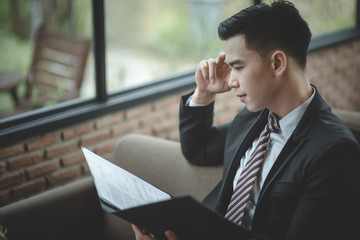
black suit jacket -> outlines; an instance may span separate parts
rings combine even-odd
[[[359,145],[349,129],[332,113],[330,108],[322,99],[317,92],[292,135],[287,142],[269,173],[262,188],[254,215],[252,226],[252,230],[271,239],[360,239],[360,234],[357,230],[360,226],[360,150]],[[245,109],[239,113],[231,123],[213,127],[213,114],[214,103],[207,106],[193,108],[185,105],[188,95],[182,97],[180,108],[180,130],[182,151],[185,157],[194,164],[201,165],[215,165],[224,164],[222,180],[204,200],[203,203],[218,212],[224,215],[231,197],[233,180],[242,156],[262,130],[267,122],[268,110],[252,113]]]

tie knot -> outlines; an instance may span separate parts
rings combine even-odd
[[[270,114],[270,115],[267,126],[266,127],[267,131],[270,132],[274,132],[276,133],[280,131],[280,129],[279,120],[272,114]]]

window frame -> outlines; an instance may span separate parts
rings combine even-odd
[[[105,23],[104,0],[92,0],[93,26],[93,45],[95,65],[96,96],[92,99],[77,99],[62,103],[57,104],[51,107],[32,111],[11,117],[5,118],[0,120],[0,147],[4,147],[18,142],[25,139],[66,127],[107,114],[117,111],[124,110],[168,95],[187,90],[193,89],[195,86],[194,76],[195,72],[195,68],[188,71],[158,79],[152,83],[143,85],[111,94],[107,93],[106,84],[105,45]],[[332,46],[356,39],[360,37],[360,0],[356,1],[356,24],[355,28],[346,29],[315,38],[310,42],[309,52],[317,51],[327,47]],[[260,0],[254,0],[254,4],[260,3]]]

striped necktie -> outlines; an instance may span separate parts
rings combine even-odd
[[[278,119],[271,114],[271,115],[265,128],[261,134],[259,142],[255,150],[250,157],[244,168],[241,173],[236,185],[229,204],[225,216],[225,218],[234,223],[241,225],[244,213],[250,194],[251,190],[254,186],[255,181],[262,165],[269,141],[269,137],[271,132],[279,132],[280,128]]]

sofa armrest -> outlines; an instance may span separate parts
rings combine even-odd
[[[190,195],[196,199],[201,201],[220,180],[222,172],[222,166],[214,167],[203,167],[192,165],[183,157],[179,143],[154,137],[137,134],[130,134],[121,138],[114,153],[113,162],[118,165],[164,191],[174,196],[185,195]]]
[[[335,109],[333,110],[334,114],[338,116],[340,120],[344,122],[354,134],[358,142],[360,143],[360,112],[347,110]]]

